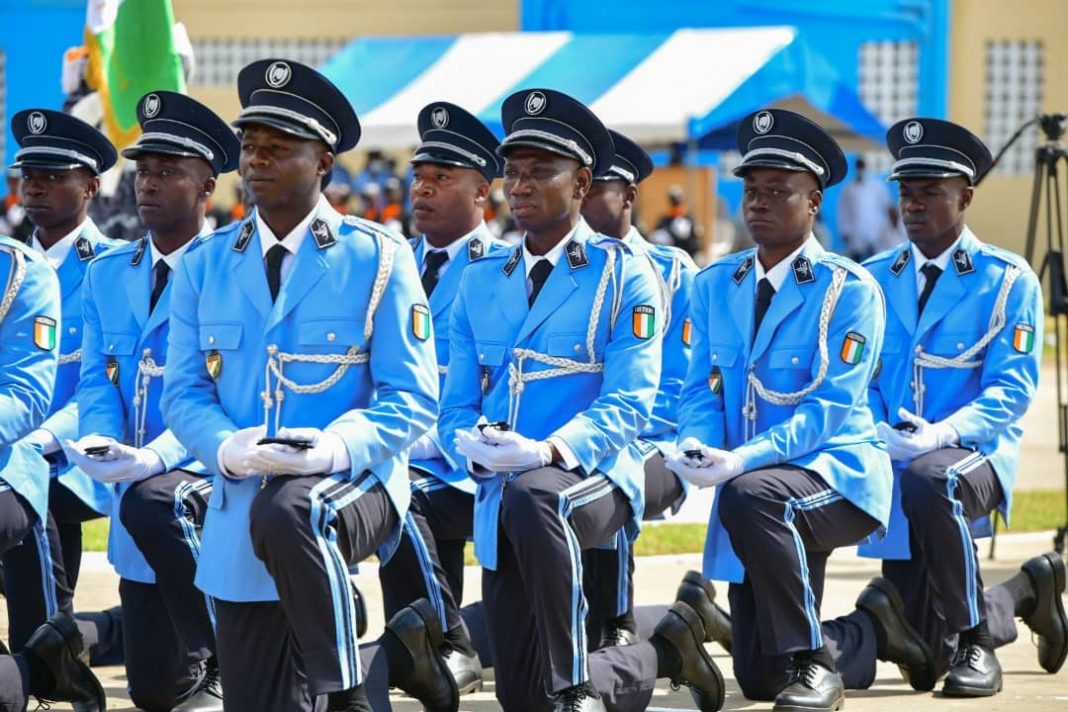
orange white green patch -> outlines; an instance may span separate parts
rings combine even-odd
[[[634,335],[640,339],[649,339],[654,335],[656,330],[655,319],[655,311],[654,307],[647,305],[641,305],[634,307],[632,313],[632,326]]]
[[[866,341],[865,337],[855,332],[848,332],[841,347],[840,356],[845,363],[852,365],[859,363],[863,354]]]
[[[1026,324],[1017,324],[1014,332],[1013,345],[1016,351],[1027,354],[1032,351],[1034,344],[1034,328]]]
[[[213,380],[217,380],[221,374],[221,370],[223,365],[221,354],[217,351],[213,350],[207,354],[205,361],[207,370],[210,376]]]
[[[420,340],[425,341],[430,338],[431,328],[431,321],[429,309],[423,305],[413,305],[411,310],[412,318],[412,327],[413,335]]]
[[[55,349],[57,341],[56,336],[57,331],[56,326],[56,321],[50,317],[39,316],[34,319],[33,338],[34,345],[43,350],[51,350]]]
[[[112,384],[118,384],[119,376],[119,363],[114,359],[109,359],[105,367],[105,372],[108,379]]]
[[[713,395],[719,395],[722,390],[722,374],[719,367],[713,367],[708,378],[709,387]]]
[[[683,323],[682,332],[682,340],[685,345],[689,346],[691,343],[691,334],[692,324],[690,319],[686,318]]]

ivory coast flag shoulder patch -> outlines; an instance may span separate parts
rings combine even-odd
[[[847,364],[854,365],[860,362],[864,351],[866,340],[863,336],[855,332],[849,332],[845,337],[841,348],[840,355],[841,359]]]
[[[682,343],[687,346],[691,345],[692,331],[692,323],[690,319],[686,318],[683,323],[682,330]]]
[[[431,321],[429,309],[426,306],[417,304],[412,306],[411,313],[413,335],[418,339],[422,341],[429,339],[431,331]]]
[[[207,355],[205,359],[206,368],[212,380],[217,381],[221,374],[223,363],[221,354],[216,350],[212,350]]]
[[[708,378],[708,385],[713,395],[719,395],[722,390],[722,373],[720,367],[713,367]]]
[[[649,305],[640,305],[633,308],[632,315],[632,327],[634,335],[640,339],[649,339],[654,335],[656,330],[655,317],[655,308]]]
[[[1020,323],[1016,325],[1014,332],[1013,343],[1014,348],[1017,352],[1026,354],[1032,351],[1034,344],[1034,328],[1029,325]]]
[[[34,345],[43,350],[51,350],[55,349],[57,342],[56,338],[57,330],[56,326],[57,322],[52,318],[43,316],[39,316],[34,319],[33,334],[33,341]]]
[[[105,366],[105,375],[112,384],[117,385],[119,380],[119,365],[116,359],[112,358],[109,358]]]

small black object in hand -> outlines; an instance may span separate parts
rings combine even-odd
[[[494,428],[503,431],[509,431],[510,429],[509,424],[504,421],[496,421],[498,422],[482,423],[477,426],[480,432],[484,431],[487,428]]]
[[[892,427],[896,430],[902,431],[910,433],[915,433],[917,429],[913,423],[904,421],[894,424]]]
[[[298,450],[306,450],[312,447],[312,441],[306,438],[292,438],[270,437],[264,437],[257,442],[258,445],[275,444],[290,446]]]
[[[91,456],[98,456],[106,454],[110,450],[110,445],[99,445],[97,446],[91,446],[85,448],[85,454]]]
[[[703,456],[703,452],[698,449],[692,449],[684,451],[684,455],[689,458],[695,459],[699,459]]]

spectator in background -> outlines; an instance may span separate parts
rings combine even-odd
[[[365,183],[360,191],[360,199],[361,203],[360,216],[367,220],[375,222],[381,222],[379,218],[381,213],[379,205],[379,199],[381,192],[380,187],[378,183]]]
[[[11,237],[24,243],[34,230],[33,224],[26,219],[26,214],[19,196],[19,190],[21,178],[20,168],[8,168],[6,175],[6,182],[7,194],[3,203],[3,210],[0,216],[0,233]]]
[[[902,221],[900,213],[896,206],[891,206],[887,211],[888,222],[876,246],[876,253],[891,249],[906,242],[908,238]]]
[[[868,173],[864,159],[857,156],[852,180],[842,187],[837,208],[837,222],[838,232],[845,245],[847,255],[858,262],[870,257],[880,250],[879,245],[888,226],[888,209],[893,208],[890,193],[885,181]]]
[[[685,250],[692,258],[699,250],[699,230],[696,223],[689,214],[684,201],[684,195],[682,187],[676,184],[670,187],[668,193],[669,208],[666,214],[662,216],[649,239],[655,243],[673,246]]]
[[[349,213],[348,205],[352,194],[351,186],[346,182],[331,181],[323,191],[324,196],[332,208],[340,214],[345,215]]]
[[[412,236],[411,221],[410,216],[405,208],[404,197],[404,185],[398,177],[392,177],[385,183],[385,200],[380,215],[380,222],[390,228],[403,235]]]

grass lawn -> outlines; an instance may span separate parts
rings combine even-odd
[[[1065,495],[1063,490],[1021,491],[1015,494],[1012,515],[1012,532],[1027,532],[1053,530],[1066,522]],[[668,523],[645,527],[635,547],[636,555],[643,556],[701,552],[704,544],[705,524]],[[83,524],[83,546],[86,551],[106,551],[108,519],[100,519]],[[466,554],[466,564],[474,565],[473,547],[469,543]]]

